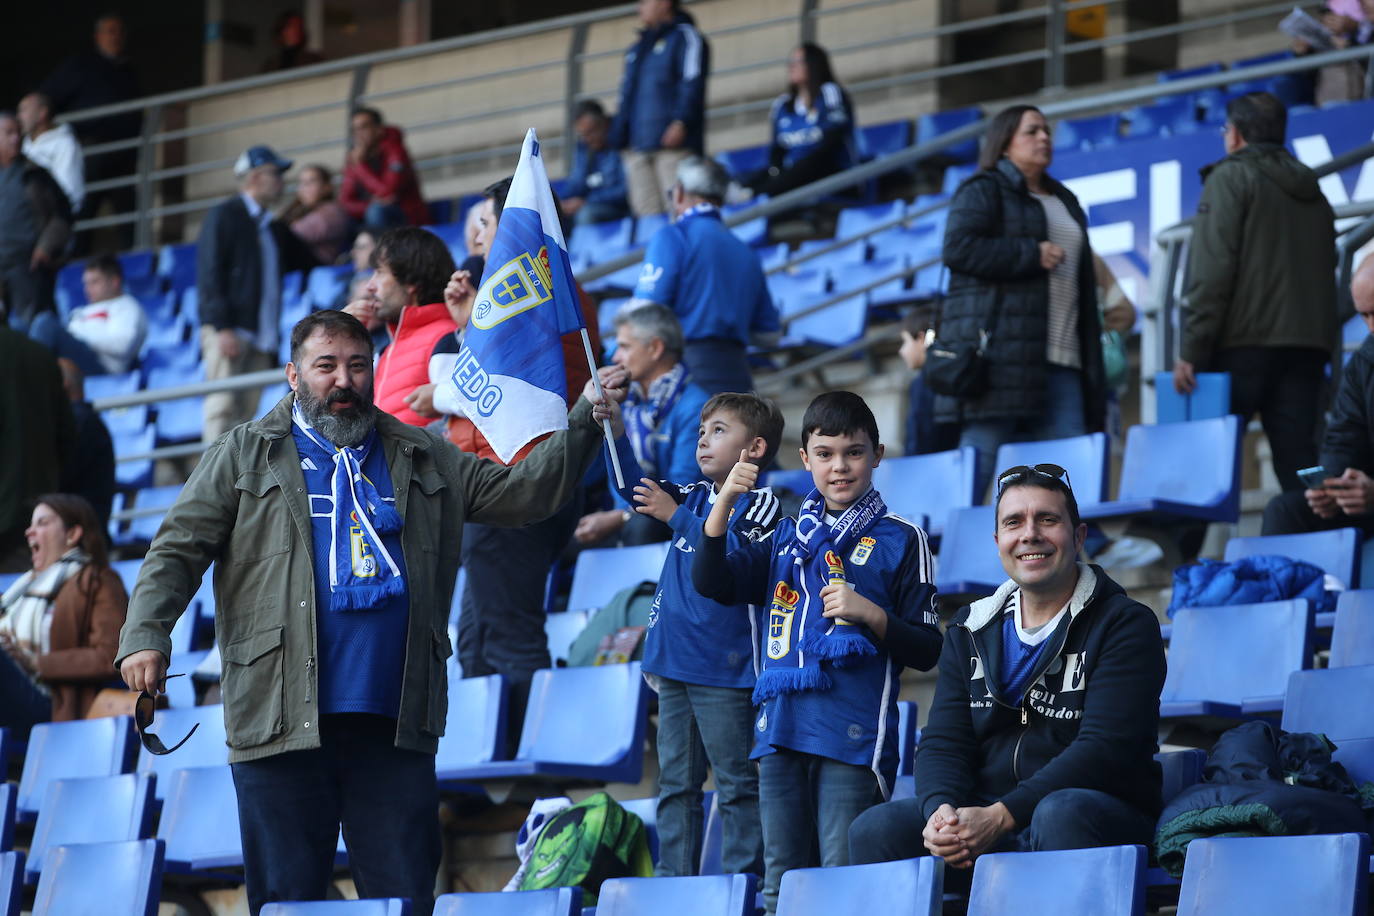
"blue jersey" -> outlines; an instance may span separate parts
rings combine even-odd
[[[644,672],[693,684],[752,689],[757,673],[758,618],[755,609],[746,604],[724,606],[699,594],[692,584],[691,569],[693,555],[705,521],[715,501],[715,484],[703,481],[682,485],[660,480],[659,485],[680,504],[670,520],[672,538],[650,614],[642,662]],[[725,538],[731,549],[764,539],[774,529],[780,513],[778,499],[766,487],[742,496],[733,510]],[[627,486],[623,494],[632,495],[641,475],[626,437],[619,438],[617,445]]]
[[[633,297],[670,307],[678,316],[686,340],[724,339],[748,345],[752,333],[774,333],[780,329],[778,313],[772,301],[758,255],[724,226],[717,208],[709,207],[695,208],[674,223],[659,230],[650,241]]]
[[[616,150],[605,148],[599,151],[592,151],[584,143],[579,143],[575,150],[573,169],[569,174],[564,196],[571,198],[583,198],[588,202],[626,203],[627,190],[621,156]]]
[[[855,127],[851,106],[844,90],[835,82],[825,82],[810,108],[805,107],[789,93],[779,96],[772,105],[771,116],[774,146],[782,151],[782,168],[791,168],[804,158],[825,146],[833,150],[833,171],[848,169],[858,161]]]
[[[782,749],[814,754],[874,770],[885,798],[889,796],[896,772],[898,754],[897,709],[900,671],[906,666],[927,670],[937,663],[942,642],[933,581],[933,559],[923,530],[891,513],[874,523],[843,560],[847,582],[861,595],[888,612],[888,632],[875,655],[861,657],[841,667],[824,663],[834,686],[828,690],[807,690],[773,696],[756,709],[756,741],[752,757],[756,759]],[[793,558],[789,549],[795,534],[795,519],[784,518],[769,539],[731,550],[724,558],[723,579],[730,582],[735,598],[765,605],[778,587],[792,575]]]

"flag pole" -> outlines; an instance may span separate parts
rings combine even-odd
[[[605,437],[610,456],[618,490],[623,489],[625,484],[612,430],[610,420],[604,418],[602,422]],[[599,376],[588,333],[584,325],[580,330],[581,336],[591,375],[599,399],[607,401]]]

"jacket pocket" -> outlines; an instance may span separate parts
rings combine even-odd
[[[247,748],[262,745],[285,732],[283,709],[285,693],[283,631],[282,626],[274,626],[256,632],[222,647],[222,690],[226,731],[228,743],[232,748]]]
[[[249,470],[241,473],[234,483],[238,498],[238,510],[235,528],[240,531],[253,533],[252,537],[239,537],[232,540],[231,549],[226,558],[231,565],[239,565],[253,562],[288,551],[291,522],[283,494],[269,492],[280,487],[271,471]]]
[[[428,715],[423,731],[441,738],[445,731],[448,706],[447,669],[453,650],[446,630],[432,630],[432,647],[428,683],[428,694],[427,701]]]

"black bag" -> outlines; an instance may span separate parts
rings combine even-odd
[[[936,393],[962,399],[976,397],[986,389],[988,367],[984,352],[988,337],[987,330],[980,330],[978,345],[962,344],[950,349],[941,344],[938,338],[930,342],[926,354],[926,362],[923,369],[923,378],[927,386]]]

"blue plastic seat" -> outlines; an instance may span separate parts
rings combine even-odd
[[[1180,609],[1175,613],[1166,679],[1161,693],[1160,718],[1188,716],[1215,716],[1229,718],[1281,711],[1290,673],[1311,667],[1313,626],[1310,602],[1301,599],[1254,604]]]
[[[723,151],[715,155],[715,159],[723,166],[733,179],[742,179],[763,168],[768,166],[770,146],[766,145],[759,145]]]
[[[185,874],[243,866],[243,860],[236,794],[230,768],[227,764],[222,766],[182,768],[172,772],[164,796],[164,803],[157,830],[157,837],[166,843],[166,867],[169,872]]]
[[[546,614],[545,630],[551,661],[556,667],[567,660],[573,643],[585,628],[596,609],[588,610],[568,610]]]
[[[647,698],[638,661],[622,665],[539,670],[534,675],[516,759],[479,764],[447,774],[456,782],[534,777],[557,781],[566,779],[637,783],[642,775],[643,753]],[[587,710],[595,710],[597,728],[587,728]]]
[[[16,851],[0,851],[0,916],[19,916],[22,896],[25,853]]]
[[[1351,667],[1293,671],[1288,678],[1281,726],[1287,731],[1322,733],[1338,745],[1347,739],[1374,739],[1374,709],[1364,699],[1374,694],[1374,665],[1360,665]]]
[[[930,113],[919,116],[916,122],[916,144],[924,144],[955,129],[979,122],[983,116],[981,108],[974,106]],[[940,155],[941,160],[970,164],[978,159],[978,137],[975,136],[945,148]]]
[[[1286,916],[1297,913],[1321,914],[1325,916],[1364,916],[1370,838],[1365,834],[1336,834],[1332,835],[1198,839],[1188,845],[1177,913],[1181,916]]]
[[[1345,590],[1338,596],[1332,630],[1328,668],[1374,664],[1374,589]],[[1323,615],[1317,614],[1319,623]]]
[[[942,177],[941,194],[952,196],[962,183],[978,171],[977,166],[973,164],[966,165],[954,165],[946,168]]]
[[[975,505],[974,481],[975,449],[968,447],[943,452],[887,459],[874,471],[873,482],[882,495],[889,509],[916,525],[923,525],[930,534],[937,535],[943,532],[950,510]]]
[[[350,264],[314,267],[307,276],[304,296],[312,309],[330,308],[345,287],[348,277],[353,270]]]
[[[657,813],[658,799],[655,795],[647,798],[629,799],[619,799],[619,804],[627,811],[639,817],[644,827],[646,840],[651,859],[656,865],[659,860],[659,840],[657,828]],[[705,810],[703,810],[703,824],[705,816]]]
[[[1362,533],[1359,528],[1350,527],[1333,530],[1289,535],[1275,535],[1231,538],[1226,545],[1223,559],[1230,561],[1257,555],[1276,555],[1307,562],[1318,567],[1347,587],[1358,587],[1359,555]]]
[[[830,347],[851,343],[862,338],[867,325],[868,303],[867,294],[856,294],[797,317],[792,317],[800,309],[794,308],[780,308],[780,316],[784,322],[785,336],[784,340],[794,345],[808,343]],[[822,297],[811,303],[802,304],[802,310],[834,297]]]
[[[814,488],[814,482],[810,471],[803,469],[793,469],[789,470],[777,469],[763,473],[762,481],[764,485],[775,489],[780,488],[787,489],[804,497],[808,493]]]
[[[113,437],[117,435],[126,437],[140,433],[148,428],[150,411],[147,403],[138,405],[101,411],[100,415],[102,420]]]
[[[690,913],[696,916],[753,916],[755,900],[755,878],[750,875],[737,874],[684,877],[622,878],[608,880],[603,883],[598,897],[596,913],[600,916],[636,916],[647,913]]]
[[[1098,116],[1063,120],[1054,125],[1053,132],[1054,149],[1058,152],[1081,151],[1100,149],[1117,145],[1121,138],[1120,132],[1121,120],[1117,113]]]
[[[603,548],[580,551],[576,560],[567,606],[570,611],[602,608],[619,590],[643,581],[657,582],[667,555],[668,543],[657,543],[631,547]]]
[[[669,224],[668,216],[662,213],[641,216],[634,218],[634,224],[633,241],[636,246],[645,246],[658,231]]]
[[[13,848],[17,786],[11,782],[0,783],[0,851],[7,851]]]
[[[852,266],[864,263],[868,258],[868,249],[866,243],[859,240],[817,255],[801,263],[802,269],[808,271],[828,271],[833,277],[837,271],[850,269]],[[798,255],[808,254],[824,249],[832,248],[840,238],[803,241],[798,249]]]
[[[194,285],[196,281],[196,243],[165,245],[160,254],[158,272],[168,280],[173,289],[183,290]]]
[[[1203,372],[1196,374],[1197,385],[1194,391],[1186,395],[1178,393],[1174,388],[1172,372],[1158,372],[1155,377],[1156,411],[1156,422],[1161,424],[1221,417],[1230,413],[1230,373]]]
[[[898,709],[898,744],[899,756],[897,772],[899,776],[913,774],[918,732],[917,724],[918,718],[918,703],[910,701],[899,701],[897,705]]]
[[[1080,508],[1106,501],[1109,479],[1109,440],[1103,432],[1091,434],[1063,439],[1003,444],[997,451],[995,466],[997,472],[1016,466],[1050,463],[1059,465],[1067,470],[1069,482]]]
[[[467,256],[466,241],[466,221],[436,223],[422,227],[442,240],[448,248],[456,263],[460,263]]]
[[[582,890],[576,887],[562,887],[543,890],[503,893],[449,893],[436,898],[433,916],[578,916],[582,911]]]
[[[1081,507],[1084,519],[1147,515],[1198,519],[1236,523],[1240,515],[1240,460],[1242,431],[1238,416],[1229,415],[1212,419],[1153,425],[1136,424],[1128,430],[1117,500]]]
[[[149,249],[140,251],[130,252],[118,255],[117,259],[120,265],[126,281],[132,278],[142,278],[154,275],[155,257],[157,253]]]
[[[204,417],[204,396],[196,396],[161,402],[158,407],[155,427],[159,444],[167,444],[197,441],[203,437]]]
[[[599,223],[579,224],[573,232],[568,244],[570,257],[583,260],[588,265],[603,262],[625,254],[631,248],[634,223],[632,218],[627,217],[622,219]]]
[[[910,121],[901,120],[859,127],[858,131],[859,143],[864,156],[869,159],[876,159],[889,154],[900,151],[910,146],[912,141],[912,125]]]
[[[766,275],[766,282],[771,295],[780,312],[795,311],[826,296],[828,288],[828,276],[824,271],[810,269],[809,264],[804,263],[801,269],[794,271],[781,271]]]
[[[19,786],[16,811],[19,822],[33,821],[45,796],[52,780],[113,775],[131,771],[136,740],[131,717],[121,716],[38,724],[32,728]]]
[[[1086,849],[984,854],[976,859],[968,912],[969,916],[999,916],[1011,913],[1090,913],[1094,916],[1143,916],[1145,905],[1144,873],[1147,856],[1145,846],[1130,845]]]
[[[1125,114],[1128,138],[1148,138],[1173,136],[1197,132],[1201,127],[1197,117],[1196,105],[1190,97],[1183,96],[1129,109]]]
[[[777,910],[778,916],[833,916],[837,914],[902,914],[906,916],[937,916],[941,911],[944,863],[938,857],[925,856],[907,860],[841,867],[793,869],[783,874]]]
[[[201,354],[198,347],[185,344],[176,344],[162,347],[146,347],[142,355],[141,366],[145,378],[155,369],[174,368],[185,370],[193,369],[199,365]]]
[[[846,207],[838,214],[835,233],[835,239],[853,238],[872,228],[889,222],[904,215],[906,208],[906,202],[900,199],[886,203],[863,206]]]
[[[106,398],[130,394],[140,390],[142,375],[138,370],[117,374],[107,374],[90,376],[85,379],[84,392],[87,400],[93,402]]]
[[[180,314],[196,326],[200,325],[198,306],[198,296],[196,287],[192,285],[182,291],[180,300],[179,309]]]
[[[52,849],[67,844],[134,840],[146,838],[151,831],[153,812],[153,776],[128,773],[114,776],[54,780],[50,782],[35,825],[25,873],[27,884],[36,883]]]
[[[141,459],[133,461],[116,461],[116,483],[125,488],[138,489],[151,485],[153,473],[153,463],[151,459]],[[150,426],[137,433],[111,434],[117,459],[127,455],[146,454],[156,447],[156,429]]]
[[[54,284],[54,298],[60,317],[65,321],[72,311],[86,303],[83,281],[83,266],[79,264],[70,264],[58,270]]]
[[[121,842],[73,844],[51,850],[36,892],[33,916],[82,916],[99,913],[103,916],[157,916],[164,861],[164,846],[160,840],[144,839]]]
[[[1162,801],[1167,805],[1184,789],[1201,782],[1207,755],[1204,750],[1197,748],[1189,748],[1181,750],[1157,753],[1153,757],[1161,766],[1162,777],[1161,784]]]
[[[1007,578],[994,538],[996,528],[994,506],[989,505],[955,508],[949,511],[941,540],[937,566],[937,589],[942,596],[984,596],[992,594]]]
[[[157,367],[145,371],[145,387],[148,391],[182,386],[204,381],[204,368],[199,362],[188,362],[184,363]]]
[[[1195,67],[1161,72],[1157,75],[1158,82],[1165,83],[1223,72],[1226,68],[1226,64],[1219,62],[1214,62]]]
[[[450,678],[448,685],[448,709],[445,735],[439,741],[435,762],[436,777],[448,789],[454,788],[451,775],[502,758],[505,751],[507,689],[501,674],[468,678]]]
[[[154,755],[141,748],[136,768],[136,773],[156,775],[155,796],[159,801],[165,800],[175,771],[191,767],[208,767],[228,765],[228,750],[222,704],[209,705],[182,707],[174,706],[157,711],[152,731],[168,737],[165,743],[169,746],[196,727],[196,731],[176,753],[167,755]]]
[[[385,898],[381,899],[342,900],[299,902],[274,902],[265,904],[261,909],[261,916],[409,916],[411,909],[410,900],[400,898]]]

